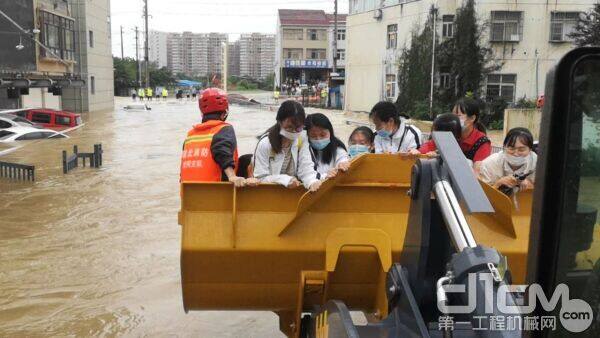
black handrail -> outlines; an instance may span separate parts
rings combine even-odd
[[[13,163],[5,162],[0,161],[0,177],[5,178],[24,181],[35,181],[35,167],[33,166]]]

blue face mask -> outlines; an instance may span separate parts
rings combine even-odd
[[[364,145],[357,144],[353,145],[348,146],[348,150],[350,157],[355,157],[364,153],[368,153],[370,151],[369,150],[368,146]]]
[[[310,139],[310,143],[312,147],[319,151],[325,149],[330,143],[330,139],[328,138],[326,139],[319,139],[321,140]]]
[[[377,130],[377,135],[384,138],[390,138],[391,134],[392,133],[384,129],[379,129],[381,130]]]

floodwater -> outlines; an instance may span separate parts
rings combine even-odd
[[[125,111],[119,108],[130,101],[118,98],[115,110],[83,116],[86,124],[81,128],[70,133],[71,139],[34,141],[19,144],[20,148],[2,156],[0,160],[36,166],[36,183],[11,183],[0,179],[0,336],[70,336],[281,337],[276,315],[266,312],[184,312],[182,306],[179,263],[180,227],[176,222],[179,208],[179,158],[185,133],[200,119],[197,105],[191,102],[150,103],[152,110],[148,112]],[[257,136],[274,123],[275,112],[244,107],[233,106],[228,117],[237,132],[240,154],[253,152]],[[73,145],[78,145],[80,152],[91,152],[95,143],[101,143],[104,150],[103,167],[99,169],[79,168],[66,175],[62,175],[61,152],[67,149],[71,155]],[[346,124],[347,115],[337,112],[327,112],[341,139],[345,142],[353,126]],[[6,151],[6,145],[2,145],[0,153]]]

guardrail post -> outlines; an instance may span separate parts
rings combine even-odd
[[[66,174],[67,174],[68,170],[67,165],[67,152],[65,151],[62,152],[63,166],[63,173]]]

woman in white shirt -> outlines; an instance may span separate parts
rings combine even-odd
[[[479,175],[482,180],[498,189],[509,192],[516,190],[520,190],[533,189],[535,178],[537,155],[532,151],[533,147],[533,137],[530,131],[525,128],[513,128],[507,133],[503,144],[504,148],[503,152],[493,154],[481,162]]]
[[[408,124],[406,120],[398,112],[394,103],[383,101],[378,103],[373,107],[369,116],[372,121],[375,125],[377,131],[374,141],[375,153],[379,154],[383,153],[388,154],[407,153],[411,150],[420,148],[422,135],[420,130],[416,127]]]
[[[305,123],[310,145],[310,149],[315,169],[318,173],[318,179],[332,178],[336,176],[339,170],[343,171],[347,171],[349,167],[349,157],[345,146],[342,141],[335,137],[333,127],[329,119],[324,114],[316,113],[308,116]]]
[[[317,172],[314,167],[309,148],[310,146],[306,134],[303,130],[306,117],[304,109],[301,104],[295,101],[289,100],[282,103],[278,111],[276,118],[277,123],[271,127],[258,143],[254,158],[254,177],[264,183],[277,183],[290,188],[295,188],[302,185],[311,192],[317,191],[321,185],[321,181],[317,177]]]

